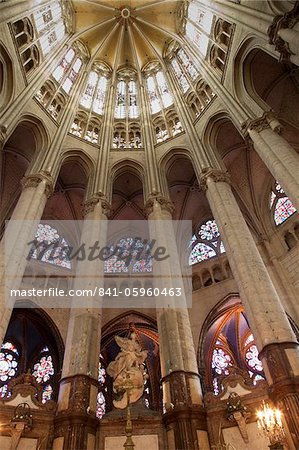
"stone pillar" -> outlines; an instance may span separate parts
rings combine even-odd
[[[265,374],[270,387],[269,391],[272,398],[277,402],[281,402],[289,429],[292,435],[295,445],[299,446],[299,423],[298,419],[299,411],[299,350],[297,341],[270,277],[232,192],[227,173],[207,168],[201,175],[201,184],[205,190],[212,211],[219,228],[233,273],[239,288],[241,298],[260,352],[260,357],[263,363]]]
[[[0,313],[1,317],[0,324],[0,340],[2,344],[10,318],[13,306],[13,301],[7,304],[8,298],[6,298],[5,289],[9,292],[9,289],[18,289],[20,284],[26,267],[27,261],[24,255],[29,252],[28,242],[33,240],[47,200],[51,195],[53,191],[53,183],[50,174],[45,172],[38,173],[29,175],[22,180],[22,192],[10,220],[7,225],[4,236],[0,244],[0,253],[2,256],[0,270]]]
[[[285,14],[276,16],[271,24],[268,29],[269,43],[275,46],[275,50],[280,53],[280,62],[291,62],[299,66],[299,30],[293,27],[298,23],[299,19],[299,2],[296,1],[292,10],[285,13]]]
[[[168,445],[170,450],[197,450],[203,446],[209,448],[206,419],[202,404],[202,394],[196,356],[187,308],[177,308],[170,297],[168,307],[159,306],[159,298],[156,302],[159,339],[164,411],[163,418],[167,431]],[[175,248],[175,243],[174,233],[169,223],[172,219],[172,206],[168,199],[161,197],[153,197],[148,200],[146,207],[148,213],[149,225],[151,237],[158,236],[158,241],[167,248]],[[168,287],[171,287],[172,265],[165,261],[166,267],[160,268],[158,263],[157,272],[169,275]],[[162,278],[160,288],[167,284]],[[154,278],[155,285],[159,280]]]
[[[75,297],[72,303],[67,335],[62,373],[60,384],[57,413],[55,420],[55,432],[53,450],[75,450],[79,449],[94,450],[96,446],[96,434],[98,422],[96,414],[98,387],[98,372],[100,351],[101,329],[101,318],[102,314],[100,297],[96,296],[94,298]],[[81,238],[81,246],[84,242],[86,249],[96,243],[102,248],[106,242],[108,204],[102,195],[96,194],[85,205],[85,218]],[[81,261],[77,263],[76,276],[73,285],[73,289],[93,289],[104,285],[104,276],[103,263],[97,259],[93,261]]]
[[[299,169],[299,156],[296,152],[286,140],[278,134],[280,130],[279,122],[275,119],[272,113],[265,113],[261,118],[253,120],[247,124],[247,130],[256,151],[274,177],[281,185],[299,212],[299,181],[298,177]]]

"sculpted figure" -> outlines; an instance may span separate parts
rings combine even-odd
[[[123,338],[115,335],[115,341],[121,349],[115,360],[111,362],[107,368],[107,372],[113,379],[113,390],[115,393],[117,398],[113,402],[114,406],[118,408],[123,409],[127,407],[128,403],[134,403],[142,396],[144,388],[144,382],[147,377],[143,364],[147,356],[148,352],[142,349],[136,338],[136,334],[132,332],[130,338]]]

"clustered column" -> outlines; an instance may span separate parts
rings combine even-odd
[[[51,195],[53,191],[53,181],[49,173],[42,171],[41,172],[29,175],[22,180],[22,192],[6,229],[5,234],[0,245],[1,248],[0,253],[5,256],[1,262],[0,285],[0,313],[1,317],[0,328],[0,342],[2,343],[6,332],[14,304],[9,295],[10,289],[18,289],[25,271],[27,262],[26,258],[30,249],[27,244],[34,239],[37,227],[42,215],[47,200]]]
[[[98,376],[100,351],[102,306],[99,297],[74,297],[71,307],[62,373],[60,384],[57,413],[55,420],[54,450],[75,450],[79,449],[94,450],[96,443],[96,434],[98,422],[96,414],[98,387]],[[103,196],[98,194],[92,197],[85,205],[85,216],[80,245],[84,244],[86,249],[97,243],[101,248],[105,247],[107,232],[107,214],[110,207]],[[78,261],[73,289],[88,289],[92,291],[96,288],[104,285],[104,268],[103,263],[97,259],[92,261]]]
[[[298,394],[299,380],[299,350],[297,341],[263,261],[236,201],[231,189],[227,173],[217,170],[207,169],[202,172],[201,185],[205,190],[212,211],[219,228],[226,250],[228,258],[242,298],[252,331],[256,339],[267,380],[270,387],[270,394],[275,401],[279,401],[283,407],[290,432],[296,445],[299,446],[299,398]]]
[[[180,302],[179,309],[170,296],[167,307],[160,304],[158,298],[156,304],[161,366],[164,414],[163,419],[167,429],[168,445],[170,450],[198,450],[200,445],[208,445],[207,428],[206,419],[202,403],[202,395],[195,351],[187,307],[183,308]],[[146,207],[148,214],[149,226],[151,237],[156,237],[166,248],[170,248],[175,252],[175,243],[174,232],[170,224],[173,208],[169,200],[162,197],[153,197],[148,200]],[[158,261],[157,271],[153,270],[155,277],[154,282],[161,288],[165,286],[172,287],[172,276],[177,278],[178,274],[174,274],[171,262],[164,261],[163,269]],[[157,279],[163,273],[161,282]]]
[[[267,167],[272,174],[281,185],[299,212],[299,181],[298,177],[299,171],[299,159],[297,153],[286,140],[279,135],[280,127],[279,123],[274,117],[272,113],[265,113],[263,117],[253,120],[247,124],[247,130],[256,151]]]

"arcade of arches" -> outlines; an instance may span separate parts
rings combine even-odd
[[[7,256],[1,259],[0,318],[0,449],[79,450],[110,450],[125,448],[126,410],[115,409],[112,379],[105,370],[120,352],[114,337],[128,338],[133,331],[142,349],[149,351],[143,367],[146,374],[142,398],[131,406],[135,450],[275,449],[299,450],[299,277],[299,175],[299,3],[293,0],[0,0],[0,52],[1,252]],[[18,256],[35,236],[39,243],[59,241],[63,248],[73,247],[81,241],[79,229],[64,227],[64,221],[93,223],[93,232],[106,231],[108,221],[191,220],[191,238],[185,243],[192,272],[192,306],[188,308],[91,308],[79,303],[80,308],[56,307],[48,298],[47,307],[38,307],[38,297],[19,298],[7,303],[7,273],[23,280],[27,287],[50,288],[59,279],[59,287],[70,288],[74,261],[46,251],[40,260],[34,250],[20,262]],[[281,410],[284,430],[281,446],[275,446],[258,427],[256,412],[265,401]],[[128,276],[136,276],[136,286],[142,288],[141,273],[151,272],[151,260],[141,260],[129,270],[115,259],[98,267],[105,288],[112,278],[121,285]],[[23,402],[30,411],[26,424],[15,408]],[[123,235],[122,246],[130,245],[132,237]],[[35,228],[23,225],[34,220]]]

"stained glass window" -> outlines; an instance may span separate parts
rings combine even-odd
[[[127,117],[131,119],[137,118],[139,115],[137,85],[135,80],[124,79],[118,82],[117,86],[116,105],[115,114],[115,118],[120,119],[124,119]]]
[[[210,12],[201,10],[200,6],[195,2],[191,2],[188,8],[186,30],[186,35],[189,40],[194,44],[202,55],[204,57],[206,56],[209,42],[209,38],[211,31],[213,20],[213,16]]]
[[[18,353],[15,347],[11,343],[7,342],[1,346],[0,359],[0,382],[7,382],[16,375],[18,366]]]
[[[33,15],[34,22],[37,32],[39,38],[39,42],[44,56],[48,54],[59,42],[61,42],[65,35],[65,25],[63,20],[63,16],[61,7],[60,2],[54,1],[34,12]]]
[[[257,345],[252,344],[254,345],[250,345],[248,349],[246,350],[245,357],[247,363],[251,369],[261,372],[263,370],[262,363],[259,359],[258,356],[258,350],[256,346]]]
[[[46,403],[48,401],[52,399],[53,395],[53,387],[49,384],[45,386],[42,393],[42,403]]]
[[[52,399],[54,390],[52,384],[54,380],[53,379],[55,373],[52,356],[51,355],[48,347],[46,346],[41,350],[39,360],[35,363],[33,367],[32,374],[35,378],[38,383],[43,385],[42,398],[42,402],[44,403]]]
[[[106,411],[106,403],[104,394],[101,392],[99,392],[97,396],[97,406],[96,417],[99,419],[101,419],[104,415]]]
[[[158,86],[160,94],[164,108],[166,108],[173,104],[173,98],[169,90],[164,74],[160,71],[156,73],[156,79]]]
[[[85,90],[80,100],[80,106],[102,116],[104,112],[108,83],[107,75],[101,73],[102,69],[101,66],[97,66],[90,72]],[[71,133],[88,141],[96,144],[98,142],[100,123],[95,117],[89,117],[81,111],[78,111],[70,130]]]
[[[195,65],[194,61],[187,54],[184,49],[182,49],[182,48],[178,50],[177,55],[178,59],[186,70],[190,76],[193,81],[196,80],[199,75],[199,72]]]
[[[103,366],[102,360],[103,358],[101,354],[100,356],[99,367],[98,376],[99,388],[100,390],[97,396],[97,402],[96,417],[100,419],[102,418],[106,411],[106,401],[104,393],[105,391],[106,393],[107,389],[105,386],[106,378],[106,371],[104,367]]]
[[[139,114],[138,112],[137,99],[137,88],[136,81],[133,81],[131,80],[128,85],[128,94],[129,114],[129,118],[137,118]]]
[[[96,87],[92,110],[96,113],[103,116],[107,89],[108,83],[108,79],[104,76],[100,76],[98,80],[97,89]]]
[[[61,81],[64,74],[68,71],[75,56],[75,52],[74,49],[70,48],[67,52],[63,59],[62,59],[60,63],[55,69],[52,74],[52,75],[57,82]]]
[[[212,25],[213,17],[213,15],[208,11],[201,10],[200,5],[194,1],[189,4],[188,13],[187,17],[190,20],[200,27],[200,28],[208,34],[210,33]]]
[[[34,365],[34,369],[32,375],[37,379],[35,380],[39,383],[43,383],[48,381],[54,373],[54,369],[51,355],[46,355],[41,357],[39,361]]]
[[[189,259],[189,264],[192,265],[219,255],[225,252],[224,246],[221,240],[220,234],[215,220],[209,220],[200,225],[196,232],[193,236],[189,245],[192,249]]]
[[[190,87],[190,85],[183,72],[181,68],[176,59],[173,59],[171,62],[172,67],[182,89],[183,93],[186,93]]]
[[[147,78],[147,90],[148,92],[151,109],[152,114],[155,114],[162,110],[161,102],[160,101],[153,76],[151,76]]]
[[[35,241],[29,254],[29,258],[35,259],[58,266],[69,269],[71,268],[71,263],[68,254],[69,246],[66,240],[60,236],[57,230],[51,226],[47,224],[39,224],[35,238]]]
[[[117,85],[116,107],[115,113],[115,117],[118,118],[125,118],[126,112],[126,83],[123,81],[119,81]]]
[[[160,111],[164,108],[167,108],[173,104],[173,98],[163,73],[161,70],[150,75],[146,80],[147,84],[147,89],[150,102],[151,110],[152,114],[155,114]]]
[[[219,395],[222,388],[222,377],[230,375],[230,368],[234,367],[248,373],[254,385],[260,380],[265,380],[262,363],[258,357],[258,350],[255,343],[253,335],[250,329],[242,306],[237,304],[230,309],[226,309],[221,316],[217,315],[217,319],[213,322],[206,338],[209,343],[204,350],[207,355],[207,364],[211,367],[207,374],[207,380],[209,389],[213,390],[215,395]]]
[[[78,77],[80,70],[82,66],[82,60],[80,57],[76,57],[76,54],[73,48],[70,48],[60,63],[55,69],[52,74],[53,78],[59,83],[63,83],[60,85],[65,93],[69,94],[72,88]]]
[[[8,382],[14,377],[15,377],[18,371],[19,359],[19,352],[14,344],[6,340],[1,346],[0,357],[0,398],[3,398],[5,396],[9,396],[8,387]]]
[[[212,368],[215,372],[215,373],[219,375],[223,374],[228,375],[229,371],[228,373],[227,367],[232,366],[232,359],[231,357],[224,349],[220,348],[215,348],[213,352],[212,359]]]
[[[148,253],[147,255],[148,248],[141,240],[130,238],[120,239],[115,245],[111,245],[110,250],[110,255],[109,259],[107,258],[104,264],[104,269],[105,273],[129,273],[127,272],[139,273],[152,272],[152,258]]]
[[[286,220],[296,212],[296,210],[294,206],[290,200],[286,195],[282,187],[281,187],[277,181],[273,190],[271,193],[270,207],[273,212],[273,216],[275,224],[279,225],[286,221]]]

